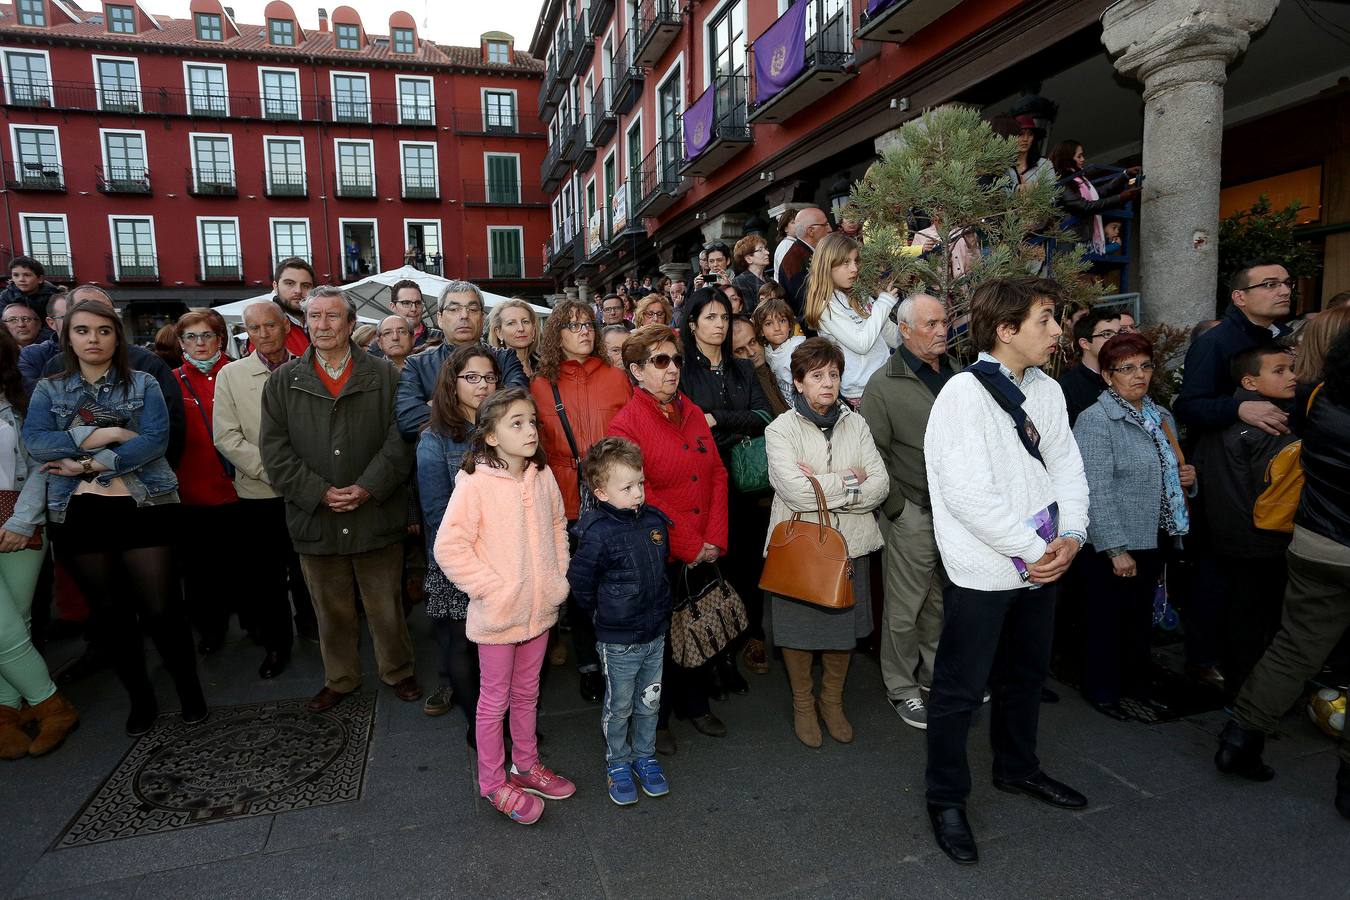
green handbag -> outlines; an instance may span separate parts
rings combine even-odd
[[[745,437],[732,448],[729,473],[734,487],[739,493],[756,493],[766,491],[770,486],[765,438],[762,434],[756,437]],[[770,414],[761,410],[751,410],[765,420],[766,425],[772,421]]]

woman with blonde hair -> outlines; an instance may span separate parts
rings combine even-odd
[[[1300,385],[1312,386],[1323,380],[1323,371],[1326,358],[1335,339],[1350,325],[1350,306],[1340,306],[1323,311],[1314,318],[1300,331],[1295,368],[1296,377]]]
[[[637,304],[634,311],[634,324],[637,328],[653,324],[672,326],[674,317],[673,306],[662,294],[653,292],[643,297]]]
[[[835,343],[843,351],[845,362],[841,392],[843,399],[856,410],[868,378],[886,363],[891,352],[900,342],[899,328],[889,316],[899,301],[890,283],[875,300],[863,301],[855,291],[859,268],[859,243],[843,234],[835,232],[824,236],[817,245],[812,260],[806,291],[804,318],[806,327]]]
[[[514,350],[528,379],[534,376],[539,359],[540,325],[539,318],[533,307],[523,299],[512,298],[491,309],[488,322],[488,344],[495,348],[508,348]]]

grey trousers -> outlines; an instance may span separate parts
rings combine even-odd
[[[920,685],[926,689],[931,683],[934,659],[943,622],[943,588],[945,579],[934,534],[931,512],[908,501],[901,513],[885,532],[884,621],[880,633],[880,657],[882,674],[888,698],[897,701],[919,697]]]

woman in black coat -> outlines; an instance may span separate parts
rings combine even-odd
[[[1068,139],[1057,144],[1049,158],[1059,180],[1060,192],[1057,203],[1066,215],[1077,219],[1070,227],[1077,241],[1087,246],[1090,252],[1101,256],[1105,251],[1105,238],[1101,212],[1122,208],[1139,196],[1139,189],[1130,185],[1130,179],[1139,174],[1139,167],[1128,168],[1105,184],[1098,186],[1093,184],[1086,170],[1086,162],[1082,144]]]
[[[750,361],[734,358],[732,348],[731,310],[724,294],[708,287],[695,292],[686,302],[687,313],[679,329],[685,358],[679,387],[704,413],[723,464],[730,468],[732,449],[744,440],[762,436],[773,414]],[[745,603],[751,624],[746,636],[735,647],[748,640],[747,663],[758,672],[767,668],[763,644],[763,599],[757,583],[762,569],[762,551],[768,524],[768,493],[744,494],[732,484],[729,493],[729,547],[720,568]],[[714,699],[724,699],[728,690],[745,694],[749,687],[735,666],[734,652],[729,651],[718,657],[712,691]]]

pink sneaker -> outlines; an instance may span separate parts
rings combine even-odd
[[[576,786],[572,781],[551,771],[538,761],[527,773],[521,774],[515,765],[511,766],[508,776],[509,783],[523,791],[548,800],[560,800],[569,798],[576,792]]]
[[[538,821],[544,810],[543,800],[530,796],[511,784],[508,784],[485,796],[496,809],[522,825],[531,825]]]

